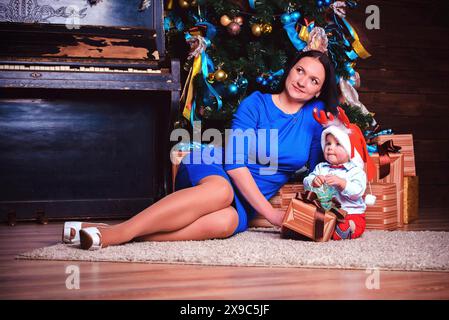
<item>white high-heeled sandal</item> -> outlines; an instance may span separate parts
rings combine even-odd
[[[64,224],[62,242],[68,244],[79,244],[80,242],[79,231],[82,227],[82,222],[75,222],[69,221],[71,222],[65,222]],[[72,239],[72,230],[74,230],[75,234]]]
[[[101,234],[98,228],[94,227],[87,227],[89,228],[85,228],[81,229],[79,233],[80,237],[80,245],[82,249],[87,250],[98,250],[102,248],[101,239]]]

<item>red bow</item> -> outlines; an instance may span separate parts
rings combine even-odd
[[[330,165],[330,168],[339,169],[343,169],[344,167],[344,165],[340,165],[342,164],[338,165]]]

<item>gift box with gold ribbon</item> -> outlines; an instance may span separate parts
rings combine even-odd
[[[395,230],[398,226],[398,214],[397,205],[398,207],[396,184],[394,183],[371,183],[371,187],[365,193],[370,193],[377,197],[374,205],[368,206],[365,212],[366,218],[366,229],[389,230]]]
[[[419,198],[419,181],[418,176],[408,176],[404,178],[404,203],[403,216],[404,224],[408,224],[417,219],[418,218]]]
[[[282,224],[281,235],[284,238],[291,238],[304,240],[309,239],[318,242],[324,242],[329,240],[334,232],[337,221],[343,221],[347,213],[343,210],[339,208],[339,205],[336,201],[334,206],[328,210],[324,209],[317,196],[314,192],[308,191],[298,193],[296,197],[292,199],[288,207]]]

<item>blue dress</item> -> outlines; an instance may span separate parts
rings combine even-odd
[[[226,171],[245,166],[248,168],[261,192],[267,200],[274,196],[296,171],[302,168],[305,164],[309,162],[309,170],[313,170],[318,163],[324,161],[320,142],[322,127],[313,119],[313,108],[324,110],[324,102],[314,99],[308,102],[296,114],[286,114],[274,104],[271,94],[263,94],[256,91],[242,101],[234,115],[231,128],[233,132],[227,135],[225,149],[209,145],[203,146],[200,151],[192,152],[184,158],[179,167],[175,182],[175,190],[196,186],[202,178],[212,175],[218,175],[223,177],[232,184],[234,192],[234,200],[232,204],[235,208],[239,217],[239,224],[234,234],[244,231],[248,228],[248,223],[255,215],[255,211],[232,182]],[[205,161],[201,154],[209,156]]]

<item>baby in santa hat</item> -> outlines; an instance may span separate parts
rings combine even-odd
[[[366,227],[365,216],[366,204],[363,198],[365,192],[367,181],[372,179],[375,168],[373,163],[367,152],[364,138],[359,128],[355,125],[350,123],[343,110],[338,108],[339,112],[338,119],[334,119],[332,115],[328,113],[327,117],[322,110],[318,116],[318,112],[314,109],[314,116],[317,121],[321,123],[324,127],[321,137],[321,144],[326,162],[319,163],[315,168],[313,172],[306,177],[303,182],[305,189],[309,190],[320,187],[324,184],[334,187],[337,191],[336,198],[341,203],[341,208],[347,212],[344,222],[337,223],[336,229],[332,236],[333,240],[352,239],[360,237],[363,233]],[[365,174],[365,166],[367,171]]]

